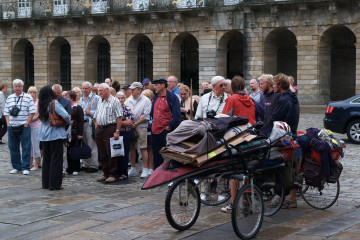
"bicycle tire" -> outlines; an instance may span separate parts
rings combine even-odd
[[[264,215],[267,216],[271,216],[277,213],[281,208],[285,198],[285,188],[282,175],[279,171],[276,171],[275,180],[275,185],[274,187],[270,187],[262,186],[260,188],[262,192],[264,205]]]
[[[262,195],[260,189],[256,186],[252,189],[250,183],[240,188],[236,196],[233,204],[232,217],[232,224],[234,231],[239,238],[244,239],[251,239],[255,237],[261,228],[264,216],[264,208]],[[252,197],[253,193],[255,202],[253,202]],[[251,223],[254,222],[254,224]]]
[[[168,191],[165,202],[165,211],[167,219],[170,225],[174,228],[180,231],[186,230],[190,228],[196,221],[199,215],[200,209],[200,196],[199,191],[195,184],[192,180],[188,180],[188,191],[186,191],[186,185],[185,180],[181,180],[172,184]],[[186,202],[186,196],[187,195],[188,199]]]

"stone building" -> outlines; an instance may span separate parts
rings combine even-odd
[[[167,0],[1,0],[0,33],[0,82],[10,83],[15,78],[24,79],[26,86],[33,85],[40,87],[48,84],[59,83],[66,89],[74,86],[78,86],[84,81],[101,82],[107,77],[117,80],[122,84],[140,81],[146,77],[153,79],[174,75],[187,84],[193,79],[196,93],[199,88],[199,84],[215,75],[221,75],[230,78],[237,74],[242,75],[247,80],[265,73],[275,74],[279,72],[294,76],[299,89],[299,98],[302,104],[323,104],[331,100],[342,99],[360,93],[360,0],[354,0]]]

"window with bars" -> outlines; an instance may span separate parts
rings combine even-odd
[[[68,43],[64,43],[66,44],[61,45],[60,65],[60,83],[63,87],[65,89],[70,89],[71,87],[71,48],[69,44]]]
[[[137,67],[137,80],[138,82],[142,82],[142,81],[146,76],[146,43],[144,42],[139,42],[138,46],[138,50]]]
[[[33,86],[34,84],[34,50],[33,45],[29,42],[28,42],[25,48],[25,82],[24,91],[26,91],[27,90],[29,86]]]
[[[104,82],[105,78],[109,78],[110,76],[110,45],[107,43],[99,43],[98,48],[97,68],[97,82],[100,83]]]

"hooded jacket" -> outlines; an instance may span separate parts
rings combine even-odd
[[[278,121],[283,121],[287,123],[291,128],[292,134],[296,134],[299,121],[299,103],[296,94],[292,92],[292,91],[288,89],[280,95],[273,111],[271,118],[271,122]]]
[[[256,123],[255,114],[255,105],[252,99],[245,92],[241,91],[235,93],[231,96],[226,99],[226,103],[222,112],[224,114],[226,114],[232,116],[239,116],[243,117],[248,118],[250,123],[252,124]]]
[[[264,124],[267,124],[271,119],[272,114],[275,107],[278,99],[280,96],[280,94],[278,93],[274,93],[274,90],[270,91],[272,92],[264,92],[263,95],[262,100],[264,104]]]

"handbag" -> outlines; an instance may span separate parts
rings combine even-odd
[[[69,152],[71,160],[87,159],[91,157],[91,149],[88,145],[87,146],[83,140],[81,140],[81,144],[79,146],[78,142],[80,141],[76,141],[76,145],[70,148]]]
[[[92,129],[91,135],[93,139],[94,141],[95,139],[95,134],[96,130],[95,127],[95,123],[93,119],[91,125],[91,131]]]
[[[120,156],[124,156],[124,151],[123,136],[119,136],[119,139],[115,140],[114,138],[110,138],[110,142],[111,158]]]
[[[52,100],[51,104],[50,105],[50,115],[49,113],[50,126],[57,126],[55,127],[65,126],[67,125],[66,121],[59,115],[55,112],[55,100]]]

